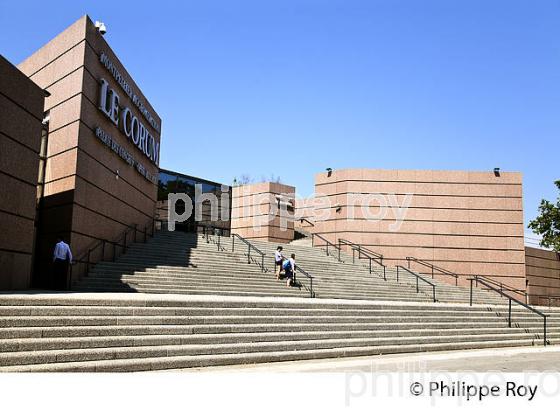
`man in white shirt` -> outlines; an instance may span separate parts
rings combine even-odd
[[[72,263],[72,253],[70,248],[68,244],[60,237],[58,237],[58,241],[54,249],[53,258],[54,266],[53,273],[54,271],[53,285],[56,290],[66,290],[67,286],[67,273],[69,264]]]
[[[282,269],[282,264],[284,259],[285,259],[282,254],[282,250],[283,250],[282,246],[278,246],[276,251],[275,252],[275,264],[276,274],[277,280],[280,280],[280,276]]]

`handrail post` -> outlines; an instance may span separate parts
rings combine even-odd
[[[511,324],[512,320],[511,314],[512,316],[512,300],[513,299],[509,298],[509,305],[508,322],[508,327],[512,328]]]
[[[434,280],[434,265],[431,265],[432,280],[433,278]]]
[[[398,284],[399,281],[399,267],[397,264],[396,271],[396,280]]]
[[[92,249],[88,250],[87,257],[86,273],[86,277],[88,275],[90,267],[90,258],[91,250]]]
[[[252,263],[250,261],[250,259],[251,247],[252,246],[248,245],[248,264]]]
[[[458,275],[455,277],[456,281],[456,286],[458,286]]]
[[[471,277],[470,282],[470,306],[474,305],[473,304],[473,280]]]
[[[310,288],[311,298],[312,298],[316,297],[314,296],[313,287],[313,277],[311,277],[310,280]]]
[[[264,254],[261,254],[261,272],[265,273],[264,272]]]
[[[544,338],[544,345],[546,348],[547,344],[547,318],[546,314],[543,318],[544,322],[544,332],[543,330]]]
[[[411,259],[408,257],[407,256],[408,269],[411,269]]]
[[[434,284],[433,289],[433,300],[435,304],[436,301],[436,289]]]
[[[416,285],[417,293],[419,293],[419,279],[416,275]]]
[[[326,250],[327,256],[331,256],[329,254],[329,242],[326,242]]]
[[[370,257],[369,259],[369,272],[371,276],[372,273],[372,261]]]
[[[312,235],[311,242],[313,248],[314,245],[314,238],[315,234],[313,232]]]
[[[353,264],[355,264],[355,250],[356,249],[352,248],[352,252]]]
[[[232,253],[234,252],[235,248],[235,235],[232,235]]]
[[[338,261],[341,262],[341,247],[339,244],[338,251]]]
[[[220,243],[220,235],[218,235],[218,240],[217,247],[218,245],[218,250],[220,250],[220,246],[221,248]]]
[[[383,270],[384,280],[387,281],[386,272],[386,267],[387,266],[383,265]]]
[[[68,290],[71,290],[72,282],[73,270],[73,266],[74,265],[70,264],[69,268],[69,276],[67,286]]]
[[[105,239],[103,239],[102,244],[102,254],[101,261],[104,261],[105,257],[105,247],[106,243]]]

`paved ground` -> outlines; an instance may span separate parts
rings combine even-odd
[[[254,365],[217,367],[193,370],[219,372],[223,371],[264,372],[349,372],[353,371],[372,372],[432,372],[439,371],[462,372],[499,372],[560,371],[560,347],[535,347],[531,348],[510,348],[477,350],[454,352],[406,354],[357,358],[301,361]]]

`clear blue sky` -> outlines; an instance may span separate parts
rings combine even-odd
[[[560,178],[558,154],[560,127],[560,1],[473,0],[376,0],[186,1],[174,2],[76,1],[29,2],[0,0],[1,53],[17,64],[85,13],[106,23],[108,30],[106,38],[163,119],[162,167],[226,183],[243,173],[257,178],[274,174],[306,196],[313,192],[313,175],[328,166],[335,168],[439,169],[492,170],[495,166],[524,173],[525,219],[532,218],[542,197],[557,198],[553,181]]]

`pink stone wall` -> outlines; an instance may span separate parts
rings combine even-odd
[[[529,303],[547,306],[549,302],[554,306],[560,306],[560,256],[555,252],[541,249],[525,247],[526,269],[526,275],[528,282]]]
[[[287,243],[294,239],[293,209],[295,193],[294,187],[276,183],[265,182],[256,184],[233,187],[232,192],[232,208],[231,227],[232,233],[238,234],[245,238],[257,239],[274,242]],[[287,209],[288,215],[284,224],[282,224],[278,208],[278,199],[283,202],[288,202],[292,204]]]
[[[298,229],[304,231],[308,233],[313,233],[315,229],[315,220],[314,209],[315,207],[314,198],[296,198],[295,205],[295,212],[294,229]]]
[[[0,55],[0,213],[0,290],[28,289],[32,284],[31,277],[34,246],[37,188],[40,162],[39,157],[41,143],[44,96],[43,91],[7,60]]]
[[[316,176],[316,195],[330,202],[321,211],[330,211],[330,216],[321,221],[316,221],[314,230],[334,242],[341,238],[366,246],[376,252],[383,254],[389,265],[404,264],[407,256],[423,259],[461,275],[461,281],[464,285],[468,276],[476,274],[491,276],[500,281],[520,289],[525,289],[525,253],[523,236],[524,230],[522,200],[522,177],[520,173],[502,172],[499,177],[490,172],[384,170],[351,169],[334,171],[330,177],[323,173]],[[396,211],[404,212],[401,224]],[[416,270],[422,271],[426,269],[414,264]]]

